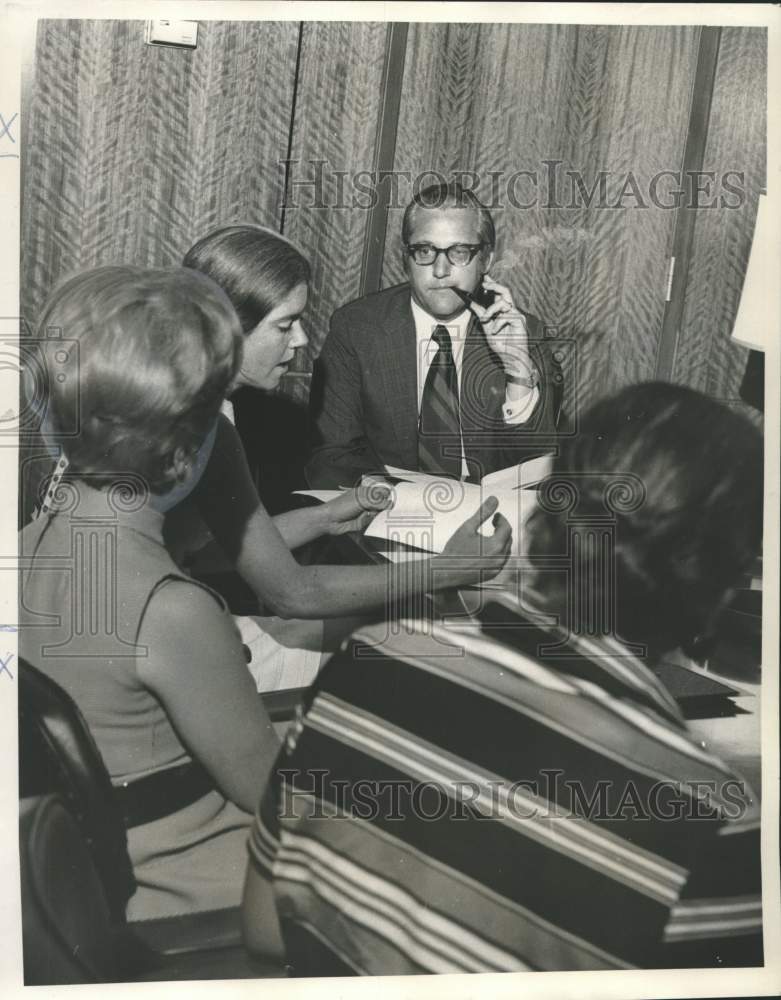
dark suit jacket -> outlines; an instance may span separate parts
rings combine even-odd
[[[355,485],[363,473],[381,472],[385,463],[408,469],[418,468],[418,420],[416,338],[409,285],[404,284],[358,299],[336,310],[331,319],[330,331],[315,367],[310,406],[314,447],[305,471],[309,484],[320,489]],[[527,317],[531,357],[541,375],[540,398],[528,422],[514,426],[505,424],[501,413],[507,390],[502,363],[487,345],[485,334],[475,318],[471,324],[464,347],[460,392],[462,435],[471,477],[478,477],[542,453],[555,441],[555,424],[561,396],[561,376],[548,345],[541,338],[541,324],[533,317]]]

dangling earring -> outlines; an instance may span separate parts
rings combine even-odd
[[[63,476],[68,468],[69,462],[61,448],[59,458],[49,480],[46,492],[40,506],[36,505],[32,512],[31,519],[35,520],[42,514],[48,514],[53,508],[58,488]]]
[[[172,457],[171,464],[175,477],[176,483],[180,484],[186,480],[190,474],[192,469],[192,457],[181,447],[177,447]]]

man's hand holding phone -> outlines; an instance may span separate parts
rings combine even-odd
[[[528,332],[525,317],[515,306],[509,287],[500,284],[486,274],[483,279],[483,289],[494,297],[490,305],[484,306],[479,303],[478,297],[474,295],[470,306],[482,325],[489,347],[498,355],[509,379],[522,379],[520,383],[511,383],[528,392],[533,386],[523,384],[528,380],[532,380],[535,371],[530,359],[528,347]]]

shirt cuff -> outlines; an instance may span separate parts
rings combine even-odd
[[[538,401],[540,392],[537,386],[534,389],[520,400],[511,401],[506,398],[502,408],[503,419],[505,424],[510,425],[525,423],[529,418],[533,412]]]

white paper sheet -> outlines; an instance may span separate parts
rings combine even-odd
[[[482,502],[490,496],[496,496],[499,502],[498,510],[510,523],[513,529],[512,555],[522,554],[523,525],[537,504],[536,491],[521,489],[499,491],[487,490],[483,486],[455,481],[435,479],[430,483],[406,482],[398,483],[393,488],[393,505],[376,516],[366,530],[366,536],[382,539],[392,547],[398,543],[435,553],[442,552],[450,538],[466,519],[476,512]],[[482,535],[489,537],[493,535],[494,529],[490,519],[479,529]]]
[[[422,484],[426,484],[438,481],[442,478],[432,474],[417,471],[401,469],[386,464],[385,468],[388,475],[394,478],[409,482],[413,482]]]
[[[378,555],[393,563],[404,563],[425,561],[431,557],[431,553],[417,550],[410,550],[399,547],[377,552]]]
[[[487,475],[481,481],[481,485],[492,490],[508,490],[531,486],[546,477],[551,470],[554,455],[548,454],[513,466],[508,467]],[[417,471],[408,470],[386,465],[386,472],[394,478],[409,482],[428,484],[440,481],[442,477]]]
[[[335,490],[303,490],[295,491],[294,495],[308,496],[326,502],[341,496],[344,491],[340,489]]]
[[[550,474],[554,455],[548,454],[508,468],[486,475],[481,482],[482,486],[491,491],[503,491],[531,486],[539,482]]]

